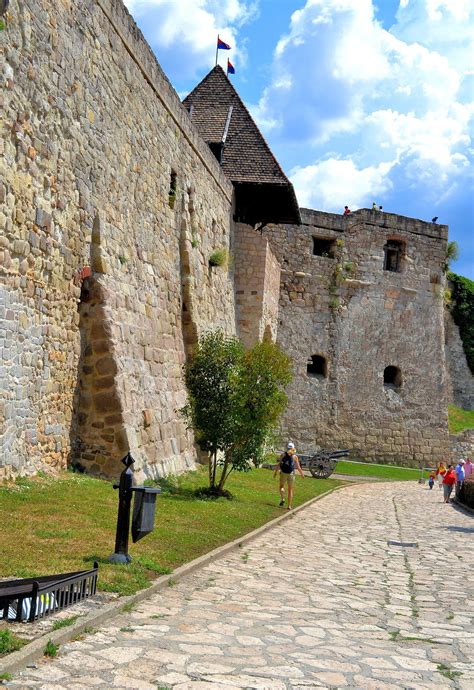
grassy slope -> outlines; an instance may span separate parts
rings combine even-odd
[[[466,429],[474,428],[474,411],[470,411],[459,408],[453,405],[449,405],[448,408],[449,429],[450,433],[456,434]]]
[[[25,577],[87,568],[95,560],[100,560],[99,589],[129,594],[143,587],[160,572],[166,572],[216,547],[248,532],[282,513],[278,506],[277,481],[272,479],[272,473],[263,469],[231,476],[226,487],[235,495],[234,500],[198,500],[192,497],[191,491],[206,484],[205,470],[181,477],[172,493],[166,492],[158,497],[154,532],[129,548],[134,560],[131,566],[110,566],[105,559],[113,552],[117,512],[117,495],[110,483],[81,475],[65,473],[59,479],[43,478],[21,480],[11,487],[0,487],[0,554],[0,577]],[[340,484],[337,480],[297,480],[295,506]]]
[[[387,465],[381,465],[361,464],[343,461],[339,461],[336,466],[335,473],[359,476],[376,477],[394,480],[418,480],[420,477],[420,470],[416,469]]]

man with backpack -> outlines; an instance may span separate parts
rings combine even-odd
[[[285,484],[287,487],[287,497],[288,503],[287,510],[291,510],[294,491],[294,483],[297,470],[304,479],[304,474],[301,468],[296,452],[294,444],[290,441],[287,445],[287,451],[281,455],[274,471],[274,478],[279,471],[280,477],[279,485],[280,497],[280,501],[279,505],[283,506],[285,502]]]

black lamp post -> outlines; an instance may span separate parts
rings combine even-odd
[[[133,465],[135,461],[129,451],[122,461],[126,468],[121,472],[119,484],[114,484],[114,488],[119,490],[119,502],[115,546],[115,552],[107,559],[113,564],[129,564],[132,559],[128,552],[130,524],[130,516],[132,496],[135,491],[135,499],[133,516],[132,535],[133,542],[137,541],[153,531],[156,496],[161,493],[161,489],[133,485]]]
[[[130,512],[132,496],[133,478],[133,471],[132,467],[134,460],[129,451],[121,462],[125,465],[125,469],[121,472],[119,485],[114,484],[114,488],[119,489],[119,504],[117,522],[115,546],[115,551],[108,559],[111,563],[122,564],[127,564],[131,562],[131,557],[128,553],[128,546],[130,522]]]

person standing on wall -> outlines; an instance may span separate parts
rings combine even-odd
[[[279,505],[283,506],[285,502],[285,486],[287,486],[287,502],[288,500],[287,510],[292,510],[292,501],[294,493],[294,484],[297,470],[302,478],[304,478],[304,474],[300,465],[299,460],[296,454],[295,446],[292,442],[288,442],[286,452],[281,455],[277,464],[274,469],[274,478],[279,472],[280,478],[279,485],[280,501]]]

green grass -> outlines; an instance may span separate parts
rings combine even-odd
[[[462,432],[464,430],[474,428],[474,411],[465,410],[452,405],[448,405],[448,415],[449,429],[450,433],[455,434]]]
[[[130,543],[131,565],[110,565],[106,559],[113,552],[117,514],[117,492],[112,489],[112,482],[95,479],[83,474],[63,473],[57,478],[45,477],[22,479],[9,486],[0,486],[0,554],[0,577],[21,578],[86,569],[96,560],[100,563],[98,586],[100,590],[129,595],[146,586],[159,574],[166,573],[195,558],[254,529],[284,512],[278,505],[278,482],[267,469],[255,469],[250,472],[232,474],[226,486],[234,496],[233,500],[196,498],[193,491],[206,485],[206,467],[164,484],[164,491],[157,499],[155,531],[136,544]],[[298,505],[342,483],[336,480],[306,480],[297,479],[294,506]]]
[[[6,672],[4,673],[0,673],[0,681],[9,681],[13,679],[13,675],[10,673]]]
[[[4,630],[0,630],[0,656],[16,651],[22,648],[28,641],[19,637],[7,629]]]
[[[389,465],[382,465],[360,464],[343,461],[339,461],[336,466],[335,473],[357,476],[377,477],[385,479],[398,480],[418,480],[420,477],[420,469],[407,468]]]
[[[48,641],[43,651],[44,656],[50,657],[53,658],[57,656],[59,645],[56,644],[51,641],[53,640],[48,640]]]
[[[53,631],[66,627],[73,625],[79,617],[79,615],[75,615],[67,618],[56,620],[53,625],[52,629]]]
[[[439,663],[441,664],[438,664],[437,668],[440,674],[447,678],[447,679],[455,681],[456,679],[462,675],[462,672],[455,671],[450,668],[450,667],[443,663]]]

